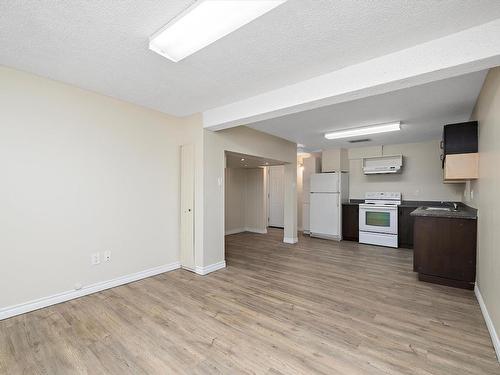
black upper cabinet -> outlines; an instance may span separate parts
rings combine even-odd
[[[443,133],[443,147],[444,155],[470,153],[478,153],[478,124],[476,120],[469,122],[445,125]]]

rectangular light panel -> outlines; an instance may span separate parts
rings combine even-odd
[[[341,130],[327,133],[324,135],[326,139],[337,139],[346,138],[365,135],[381,133],[389,132],[401,130],[401,124],[402,123],[398,122],[391,123],[381,124],[363,127],[350,129]]]
[[[266,13],[288,0],[199,0],[175,18],[150,38],[149,48],[159,54],[175,62],[179,61],[216,41]]]

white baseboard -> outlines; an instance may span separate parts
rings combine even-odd
[[[298,242],[298,237],[284,237],[283,242],[289,244],[294,244]]]
[[[266,227],[266,229],[262,229],[249,227],[242,227],[244,228],[239,228],[228,230],[225,231],[225,235],[230,235],[245,232],[249,232],[263,234],[267,234],[268,232]]]
[[[266,234],[268,233],[267,228],[263,229],[257,228],[245,227],[245,231],[249,232],[262,234]]]
[[[329,235],[317,233],[310,232],[309,235],[312,237],[329,240],[337,241],[341,241],[341,236],[339,235]]]
[[[85,286],[78,290],[71,290],[19,304],[3,308],[0,309],[0,320],[6,319],[11,317],[29,312],[53,305],[84,296],[129,283],[142,279],[180,268],[180,262],[176,262],[152,268],[106,281],[96,283]]]
[[[476,283],[474,290],[476,297],[478,301],[485,321],[494,346],[498,361],[500,362],[500,341],[497,332],[489,314],[486,306],[477,284]]]
[[[245,231],[245,228],[234,228],[236,229],[225,230],[225,235],[230,235],[240,233]]]
[[[226,262],[224,261],[220,261],[222,262],[215,263],[204,267],[198,266],[196,266],[195,272],[200,275],[205,275],[209,273],[213,272],[226,267]]]

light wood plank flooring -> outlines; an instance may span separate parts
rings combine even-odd
[[[204,277],[178,270],[0,322],[0,374],[300,374],[500,374],[500,368],[478,305],[472,292],[419,282],[412,270],[412,251],[374,247],[348,242],[339,243],[302,237],[297,245],[281,244],[282,232],[274,229],[267,235],[244,233],[226,237],[227,268]]]

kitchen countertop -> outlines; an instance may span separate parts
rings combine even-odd
[[[458,211],[453,211],[425,210],[424,207],[429,206],[431,207],[436,205],[431,205],[421,206],[417,208],[417,209],[410,213],[411,216],[432,217],[450,218],[465,219],[470,219],[474,220],[477,219],[477,210],[468,206],[463,204],[458,204]]]
[[[414,207],[416,208],[422,206],[443,207],[451,207],[453,206],[453,202],[431,201],[418,201],[404,200],[401,205],[398,206],[401,207]],[[358,205],[362,203],[364,203],[364,199],[352,199],[348,202],[342,204],[344,205]]]
[[[409,214],[412,216],[435,217],[452,218],[477,219],[477,210],[462,203],[458,203],[458,211],[435,211],[425,210],[424,207],[453,207],[453,202],[433,201],[408,201],[402,201],[402,203],[399,207],[415,208],[416,209]],[[342,204],[344,205],[348,205],[352,206],[364,203],[364,199],[352,199],[348,202]]]

